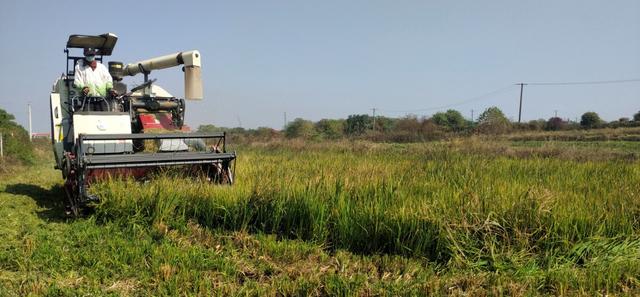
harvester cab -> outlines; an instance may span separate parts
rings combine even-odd
[[[226,133],[192,133],[184,123],[186,100],[198,100],[203,98],[201,75],[201,56],[197,50],[181,52],[127,64],[116,61],[108,61],[108,69],[113,81],[112,88],[115,92],[105,96],[87,96],[75,86],[76,66],[83,62],[84,56],[74,56],[72,52],[92,48],[95,52],[95,60],[101,62],[112,54],[118,38],[112,32],[100,35],[70,35],[64,51],[66,55],[66,71],[55,81],[50,97],[51,123],[51,137],[57,169],[61,170],[71,211],[75,216],[86,203],[97,199],[90,191],[91,183],[110,177],[121,177],[146,178],[164,170],[201,178],[214,183],[233,184],[235,152],[226,152]],[[184,72],[185,98],[177,98],[148,78],[151,71],[180,66]],[[123,82],[124,76],[133,76],[138,74],[144,75],[144,83],[127,90],[127,85]]]

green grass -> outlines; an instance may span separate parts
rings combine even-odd
[[[363,143],[292,143],[255,145],[241,148],[237,166],[237,182],[233,187],[209,185],[163,175],[148,183],[114,180],[94,185],[92,190],[102,198],[93,215],[75,221],[60,217],[62,204],[54,202],[61,194],[59,173],[38,166],[0,181],[0,216],[10,218],[0,223],[0,295],[76,295],[89,294],[139,295],[220,294],[247,295],[488,295],[593,295],[597,294],[632,295],[640,294],[640,162],[627,156],[638,151],[636,145],[620,145],[626,151],[619,155],[609,143],[594,154],[593,145],[563,154],[563,144],[513,146],[505,142],[457,141],[407,145]]]
[[[438,292],[442,285],[429,279],[435,274],[433,267],[427,263],[391,255],[366,257],[342,251],[328,253],[320,246],[297,240],[280,240],[271,235],[242,232],[220,232],[206,229],[193,222],[171,227],[160,222],[148,225],[125,219],[116,222],[100,220],[98,216],[75,219],[64,218],[59,173],[46,164],[31,168],[19,174],[3,177],[0,184],[0,239],[0,296],[48,295],[54,296],[103,295],[123,296],[138,295],[273,295],[277,293],[289,295],[345,295],[392,292]]]
[[[574,149],[576,148],[602,150],[608,150],[632,153],[636,153],[640,152],[640,141],[597,141],[593,142],[575,141],[559,141],[555,142],[543,141],[514,141],[511,145],[518,147],[522,146],[523,147],[554,147]]]
[[[575,141],[589,143],[598,143],[604,141],[640,142],[640,127],[621,127],[619,128],[582,129],[576,130],[550,131],[523,131],[501,136],[500,138],[516,141]]]

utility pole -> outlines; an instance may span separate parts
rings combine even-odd
[[[31,109],[31,105],[29,102],[28,107],[28,116],[29,134],[29,138],[31,142],[32,140],[32,116]]]
[[[286,130],[287,124],[287,114],[288,113],[284,112],[284,126],[283,130]]]
[[[554,110],[554,117],[558,118],[557,117],[557,114],[558,110]]]
[[[376,113],[376,108],[372,108],[373,114],[373,131],[377,130],[376,129],[376,118],[375,111]]]
[[[3,158],[3,135],[4,134],[0,133],[0,158]]]
[[[471,109],[471,122],[475,121],[474,120],[474,111],[475,110]]]
[[[519,106],[519,110],[518,123],[522,122],[521,121],[522,106],[523,90],[523,86],[527,84],[524,83],[520,83],[515,85],[520,85],[520,95]]]

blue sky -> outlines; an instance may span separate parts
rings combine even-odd
[[[498,106],[510,117],[517,120],[519,88],[512,84],[519,82],[593,81],[640,78],[640,1],[588,1],[186,1],[162,3],[158,1],[110,1],[88,6],[86,1],[3,1],[0,10],[0,55],[2,59],[0,70],[0,107],[14,113],[21,124],[26,125],[26,104],[31,101],[34,114],[34,131],[47,132],[49,128],[48,98],[52,83],[64,70],[64,46],[69,34],[97,34],[112,32],[120,37],[111,60],[132,62],[183,50],[198,49],[202,53],[205,100],[187,104],[187,123],[194,127],[204,123],[251,128],[262,126],[282,128],[284,111],[290,120],[299,117],[314,120],[325,118],[344,118],[351,114],[370,113],[374,106],[385,116],[428,115],[450,106],[469,116],[472,108],[476,115],[489,106]],[[550,118],[556,109],[560,117],[574,119],[587,111],[595,111],[608,121],[631,116],[640,109],[640,82],[623,84],[560,86],[525,86],[522,120]],[[151,77],[176,96],[183,96],[182,73],[176,68],[151,73]],[[503,91],[480,98],[475,97],[499,89]],[[142,77],[133,77],[126,82],[141,83]]]

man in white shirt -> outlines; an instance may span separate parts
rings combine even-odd
[[[96,60],[95,61],[96,50],[91,48],[84,48],[84,54],[85,58],[81,60],[75,65],[74,86],[80,90],[85,96],[96,97],[106,97],[107,93],[113,96],[117,96],[117,94],[113,88],[113,83],[112,78],[105,66]]]

